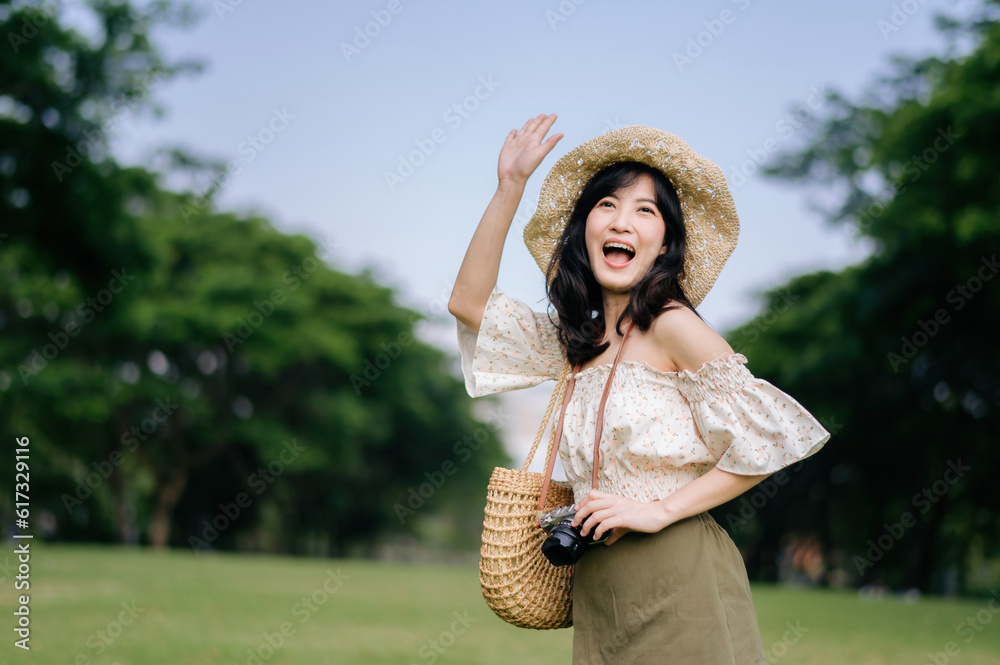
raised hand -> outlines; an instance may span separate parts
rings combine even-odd
[[[542,141],[557,117],[555,114],[540,114],[539,116],[529,119],[520,130],[512,130],[506,138],[500,154],[498,166],[498,177],[500,182],[509,182],[522,187],[544,158],[564,135],[560,132]]]

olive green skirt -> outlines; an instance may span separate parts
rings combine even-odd
[[[575,566],[573,594],[573,665],[633,664],[763,665],[764,652],[743,559],[728,534],[707,512],[680,521],[654,534],[630,532],[612,546],[590,545]]]

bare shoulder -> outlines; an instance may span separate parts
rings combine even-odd
[[[694,312],[683,305],[657,315],[649,330],[655,343],[669,355],[678,370],[696,371],[705,363],[718,358],[727,358],[735,352],[724,338]]]

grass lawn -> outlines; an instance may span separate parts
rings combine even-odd
[[[494,617],[480,597],[476,567],[220,554],[196,556],[189,551],[163,552],[105,547],[48,545],[35,542],[31,562],[31,653],[14,647],[11,630],[15,596],[11,574],[13,544],[1,555],[0,598],[5,627],[0,662],[63,665],[114,663],[122,665],[181,664],[325,664],[402,665],[440,663],[481,664],[569,663],[573,631],[529,631],[511,627]],[[802,664],[1000,665],[1000,604],[985,601],[953,601],[931,598],[908,604],[892,600],[864,601],[854,593],[754,585],[753,592],[765,646],[773,663]],[[962,623],[972,616],[975,628]],[[444,653],[433,650],[435,640]]]

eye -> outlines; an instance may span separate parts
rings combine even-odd
[[[605,205],[605,204],[609,205],[613,205],[611,201],[606,200],[601,202],[598,205],[599,207]]]
[[[646,212],[654,213],[654,211],[648,207],[644,207],[639,209],[642,211],[648,211]]]

